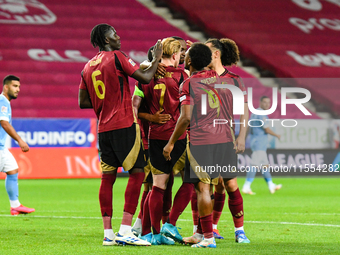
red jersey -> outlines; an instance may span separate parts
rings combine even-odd
[[[229,89],[214,88],[215,84],[221,84],[220,76],[213,70],[204,70],[195,73],[183,83],[180,99],[182,105],[190,105],[194,106],[190,124],[190,143],[193,145],[197,145],[216,144],[230,142],[234,142],[234,133],[230,126],[230,121],[229,111],[232,110],[232,103],[230,110],[229,105],[229,98],[231,93]],[[202,101],[202,95],[205,97],[205,101]],[[214,126],[214,120],[221,120],[216,122]],[[201,104],[206,105],[205,109]]]
[[[166,74],[163,76],[156,76],[151,82],[151,83],[145,86],[141,86],[138,88],[144,92],[144,98],[150,114],[154,114],[158,111],[163,110],[162,114],[171,114],[171,119],[164,124],[150,123],[149,139],[169,140],[173,132],[180,114],[179,89],[181,83],[188,77],[184,70],[182,69],[169,66],[170,67],[166,67]],[[184,139],[187,134],[183,134],[179,139]]]
[[[139,67],[121,51],[115,50],[117,51],[101,51],[86,64],[82,72],[82,77],[80,85],[80,89],[87,90],[91,100],[93,108],[99,121],[98,126],[98,133],[119,129],[130,127],[135,120],[132,107],[132,103],[128,80],[128,76],[131,76]]]
[[[244,98],[244,102],[247,103],[247,95],[246,88],[240,76],[231,72],[226,69],[225,70],[220,76],[220,80],[221,84],[235,85],[236,86],[243,92]],[[234,123],[233,106],[233,98],[232,94],[230,90],[227,90],[225,95],[227,99],[226,105],[227,104],[226,110],[229,117]],[[234,134],[235,132],[235,125],[233,125],[232,127]]]

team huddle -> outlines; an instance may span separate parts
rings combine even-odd
[[[239,53],[235,42],[229,39],[210,39],[204,43],[192,43],[176,36],[159,40],[148,52],[148,60],[139,67],[126,55],[120,51],[120,38],[112,26],[105,24],[99,24],[91,31],[91,42],[94,47],[99,47],[99,53],[87,63],[83,69],[79,92],[79,107],[84,108],[93,108],[98,119],[99,146],[101,150],[101,163],[102,174],[99,198],[104,228],[104,236],[103,245],[125,244],[140,245],[153,245],[181,243],[191,244],[197,248],[216,248],[215,238],[223,239],[217,229],[217,224],[222,212],[227,191],[229,208],[234,222],[236,243],[249,243],[243,228],[244,217],[243,200],[237,184],[235,172],[211,172],[203,170],[205,166],[220,165],[237,166],[237,153],[243,152],[245,148],[246,127],[241,125],[237,139],[232,125],[213,126],[214,119],[234,120],[233,112],[232,93],[218,84],[235,85],[242,90],[246,100],[246,91],[243,83],[239,76],[228,71],[225,67],[235,64],[239,59]],[[122,221],[118,233],[114,234],[111,223],[112,215],[112,188],[116,179],[117,169],[121,166],[130,173],[125,193],[125,201]],[[194,234],[190,237],[181,237],[175,223],[191,200],[194,225]],[[172,187],[176,173],[181,173],[183,182],[172,203]],[[144,188],[139,215],[132,227],[132,218],[136,211],[141,187],[144,182]],[[128,76],[137,80],[132,99],[129,87]],[[240,121],[248,122],[248,108],[245,102],[245,113],[240,117]],[[179,66],[184,63],[185,70]]]

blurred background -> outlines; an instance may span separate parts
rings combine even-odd
[[[281,141],[270,139],[268,145],[269,163],[274,166],[302,166],[315,164],[315,166],[339,166],[340,158],[339,148],[340,134],[340,68],[340,2],[336,0],[237,0],[194,0],[139,0],[111,1],[107,0],[89,1],[29,0],[23,1],[1,0],[0,5],[0,78],[12,74],[21,77],[21,91],[17,100],[11,101],[14,127],[31,148],[29,153],[22,153],[14,141],[9,140],[8,144],[19,165],[21,178],[96,178],[100,176],[98,161],[96,121],[93,110],[81,110],[78,106],[78,92],[81,72],[86,62],[98,52],[90,44],[90,33],[95,24],[104,23],[113,25],[121,39],[121,50],[139,64],[146,59],[147,50],[159,39],[172,36],[179,36],[186,40],[203,42],[209,38],[229,38],[234,40],[240,49],[241,61],[235,66],[228,69],[242,77],[247,88],[253,88],[253,105],[258,108],[260,96],[266,95],[272,98],[272,88],[278,88],[278,107],[268,118],[279,119],[273,128],[281,137]],[[288,86],[305,88],[311,92],[311,100],[304,105],[312,115],[305,115],[294,105],[287,105],[287,115],[281,116],[281,88]],[[239,165],[249,165],[251,151],[247,151],[239,157]],[[295,119],[298,124],[294,127],[285,127],[281,124],[283,119]],[[333,172],[313,171],[307,175],[329,175]],[[304,98],[300,93],[288,93],[288,98]],[[133,93],[134,80],[130,77],[130,88]],[[289,175],[307,174],[297,171]],[[4,179],[6,175],[1,173],[0,178]],[[288,175],[282,172],[273,174]]]

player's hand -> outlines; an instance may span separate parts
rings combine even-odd
[[[166,160],[169,161],[171,160],[171,156],[170,155],[173,149],[174,145],[172,144],[167,143],[165,147],[163,149],[163,155]]]
[[[164,124],[171,119],[171,115],[169,114],[162,114],[161,112],[165,111],[163,110],[165,109],[158,111],[154,114],[152,116],[152,122],[155,123],[160,124]]]
[[[20,146],[22,151],[24,152],[28,152],[29,151],[29,147],[27,143],[22,140],[21,140],[19,141],[18,142],[19,146]]]
[[[234,145],[234,149],[236,150],[236,154],[243,153],[245,149],[245,139],[243,138],[238,137],[235,142]]]
[[[157,69],[156,74],[163,76],[165,76],[166,72],[166,68],[165,70],[166,65],[162,63],[159,63]]]
[[[161,59],[163,50],[162,47],[161,40],[158,40],[154,47],[153,53],[153,57],[157,59],[159,61]]]
[[[189,49],[193,43],[192,41],[188,40],[187,39],[186,44],[188,47]]]
[[[278,135],[275,136],[278,138],[279,141],[281,137],[282,136],[278,134]]]

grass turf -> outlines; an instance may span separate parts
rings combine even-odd
[[[251,188],[256,192],[255,196],[243,195],[245,215],[245,230],[247,237],[251,240],[250,244],[235,244],[232,219],[226,202],[218,227],[225,240],[217,240],[217,249],[194,249],[189,246],[180,245],[170,246],[156,246],[146,247],[118,246],[102,247],[103,232],[98,199],[99,179],[46,180],[19,180],[20,194],[20,200],[24,205],[35,208],[37,212],[27,215],[11,216],[9,212],[9,202],[4,186],[4,179],[0,181],[0,254],[147,254],[215,254],[340,254],[340,211],[339,178],[275,178],[274,182],[283,184],[283,188],[273,195],[269,192],[263,179],[257,178]],[[118,231],[124,200],[124,192],[128,178],[118,178],[114,186],[114,213],[113,225],[114,231]],[[192,234],[192,223],[190,204],[179,219],[177,225],[182,236],[188,236]],[[182,182],[179,178],[175,178],[174,194]],[[240,178],[237,183],[242,187],[244,179]]]

